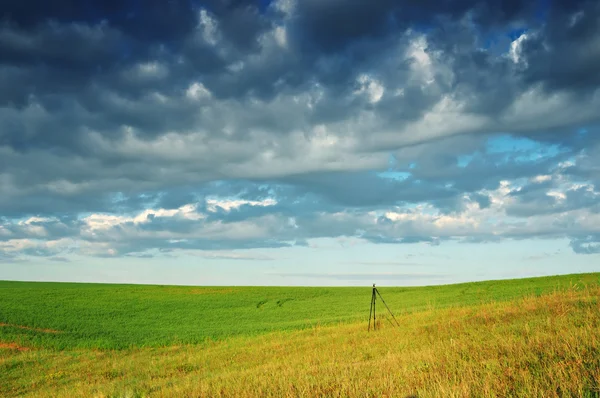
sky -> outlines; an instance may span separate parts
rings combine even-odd
[[[600,271],[600,2],[573,0],[502,1],[284,0],[128,0],[78,1],[4,0],[0,17],[0,279],[95,282],[209,285],[423,285]]]

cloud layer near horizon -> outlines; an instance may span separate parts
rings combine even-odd
[[[446,239],[472,242],[567,237],[575,253],[600,253],[600,4],[596,1],[504,2],[420,2],[315,0],[215,1],[152,1],[141,7],[135,1],[29,2],[8,1],[0,27],[0,263],[34,255],[61,258],[72,253],[94,256],[148,256],[185,250],[221,250],[308,245],[316,238],[352,237],[374,243],[443,243]]]

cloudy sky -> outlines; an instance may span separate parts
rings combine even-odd
[[[600,271],[600,2],[572,0],[437,1],[349,0],[137,0],[69,1],[4,0],[0,17],[0,279],[196,284],[359,285],[416,285],[552,274]]]

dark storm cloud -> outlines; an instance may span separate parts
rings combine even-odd
[[[65,146],[66,142],[78,137],[82,127],[94,128],[114,136],[114,130],[123,125],[137,126],[144,134],[156,135],[168,130],[184,131],[192,124],[191,109],[180,103],[174,107],[158,103],[147,104],[142,101],[150,93],[157,92],[168,95],[186,89],[192,79],[200,73],[221,71],[230,60],[222,59],[215,49],[196,39],[200,7],[188,1],[182,1],[141,3],[136,1],[101,2],[93,1],[53,3],[51,8],[44,3],[10,2],[3,6],[3,17],[0,21],[0,80],[4,89],[0,95],[0,105],[13,106],[21,110],[35,99],[45,110],[55,113],[69,107],[72,128],[62,128],[65,139],[56,138],[46,146]],[[250,2],[233,5],[217,1],[206,5],[212,10],[211,16],[216,19],[227,46],[233,45],[251,53],[258,34],[268,25]],[[9,132],[0,136],[0,141],[17,148],[39,144],[49,139],[41,134],[31,134],[26,143],[21,134]],[[148,70],[139,77],[140,68],[151,68],[155,66],[161,70]],[[126,101],[137,101],[127,107],[123,106]]]
[[[290,180],[302,190],[316,193],[334,202],[347,206],[380,206],[391,205],[403,202],[413,203],[427,200],[431,197],[442,198],[453,195],[453,190],[425,182],[417,183],[413,177],[400,181],[393,179],[380,177],[374,173],[364,172],[356,173],[323,173],[298,177]]]
[[[19,239],[35,237],[43,239],[46,237],[50,237],[53,239],[57,239],[74,236],[79,233],[78,227],[82,226],[77,221],[66,219],[62,220],[54,219],[43,219],[35,220],[29,221],[31,222],[15,224],[7,223],[8,220],[0,221],[4,228],[5,233],[0,238],[1,241],[3,236],[10,239]]]
[[[489,195],[479,194],[475,193],[477,194],[471,194],[470,197],[473,200],[478,203],[478,204],[481,209],[485,209],[490,207],[491,201]]]
[[[600,212],[600,192],[596,192],[592,187],[586,186],[568,190],[564,194],[564,198],[560,198],[554,195],[550,195],[548,190],[544,188],[544,184],[536,184],[539,186],[534,189],[530,189],[523,193],[519,191],[513,193],[517,198],[516,203],[507,206],[506,211],[508,215],[523,217],[527,217],[544,214],[553,214],[566,212],[581,209],[588,209],[594,213]]]
[[[473,204],[488,217],[540,217],[531,224],[500,225],[499,236],[542,237],[547,215],[570,215],[550,229],[553,236],[571,236],[573,249],[581,254],[597,251],[595,237],[574,213],[598,214],[599,155],[598,120],[600,6],[594,1],[557,1],[550,3],[512,0],[487,3],[473,0],[412,2],[339,0],[286,2],[222,1],[70,1],[46,2],[5,0],[0,25],[0,214],[0,261],[16,255],[52,256],[73,250],[96,256],[145,255],[146,250],[224,249],[302,245],[312,238],[358,236],[375,243],[436,243],[457,236],[474,240],[496,239],[483,218],[480,229],[453,225],[470,220]],[[496,153],[485,146],[498,133],[529,137],[537,148]],[[424,205],[436,217],[402,210]],[[398,210],[405,217],[398,221],[379,215]],[[184,205],[192,205],[195,217],[180,214]],[[166,209],[174,214],[143,213],[149,209]],[[532,182],[538,175],[552,175],[547,182]],[[506,181],[514,183],[508,194],[500,192]],[[546,155],[537,152],[553,145],[559,149]],[[92,212],[101,215],[98,222],[84,219]],[[386,168],[388,156],[393,155],[397,163]],[[73,249],[69,240],[80,240],[81,248]],[[242,201],[233,207],[223,201]]]
[[[571,248],[577,253],[582,254],[591,254],[600,253],[600,235],[596,234],[597,235],[580,236],[573,239],[570,244]]]
[[[4,18],[22,29],[32,29],[51,21],[61,24],[69,24],[76,23],[88,25],[95,25],[106,21],[115,28],[140,43],[161,43],[175,47],[195,29],[198,23],[196,12],[203,7],[218,16],[228,37],[241,46],[250,45],[261,29],[260,19],[257,2],[249,0],[237,1],[224,1],[216,0],[202,1],[174,0],[168,1],[154,0],[141,2],[133,0],[85,0],[81,1],[61,0],[52,3],[9,0],[3,3]],[[124,56],[132,56],[131,43],[122,43],[120,49]]]
[[[527,65],[523,72],[527,81],[543,83],[549,90],[563,89],[586,92],[600,84],[600,75],[597,68],[600,63],[600,49],[598,45],[598,37],[600,37],[600,4],[596,1],[585,1],[580,4],[567,2],[559,2],[557,7],[551,8],[548,21],[539,32],[533,33],[523,41],[522,54]]]
[[[307,47],[315,47],[324,51],[335,51],[361,40],[368,39],[378,39],[398,30],[413,26],[429,28],[444,19],[457,20],[463,18],[469,11],[474,22],[486,26],[507,23],[531,16],[535,9],[533,2],[516,0],[510,1],[488,2],[469,0],[453,1],[436,1],[402,2],[387,0],[368,2],[357,0],[344,1],[340,0],[329,1],[307,0],[298,3],[298,11],[293,26],[296,33]]]
[[[73,126],[51,137],[33,132],[25,139],[16,127],[4,126],[3,140],[9,145],[19,148],[46,143],[46,147],[63,147],[80,141],[80,128],[85,127],[100,130],[107,136],[118,136],[119,126],[135,126],[139,135],[158,135],[166,131],[186,131],[198,121],[190,105],[179,102],[162,103],[146,98],[153,92],[168,95],[184,91],[193,79],[205,74],[206,85],[218,96],[239,98],[250,94],[263,98],[271,98],[278,89],[275,83],[301,88],[309,80],[324,81],[326,92],[338,93],[326,107],[319,107],[310,119],[313,123],[345,119],[359,105],[342,101],[339,90],[350,85],[361,67],[371,64],[361,59],[376,59],[386,48],[376,43],[361,46],[357,38],[381,26],[380,20],[400,11],[392,30],[380,38],[383,43],[406,25],[423,23],[444,14],[451,22],[469,10],[475,12],[475,21],[492,19],[505,22],[528,15],[529,2],[502,2],[492,7],[484,3],[464,2],[450,6],[444,3],[399,6],[383,1],[370,4],[358,2],[299,2],[294,20],[301,32],[309,35],[315,26],[315,43],[325,43],[329,40],[356,43],[351,53],[332,58],[317,51],[289,54],[277,62],[279,55],[270,56],[268,64],[245,64],[243,73],[233,74],[226,68],[253,53],[258,34],[271,26],[252,4],[215,2],[203,4],[224,38],[219,44],[224,50],[233,45],[241,50],[218,55],[215,48],[197,42],[200,6],[187,2],[139,4],[134,2],[110,3],[84,2],[65,11],[60,4],[47,13],[43,6],[31,16],[21,6],[11,3],[8,8],[2,51],[6,65],[30,69],[18,79],[11,78],[16,72],[8,67],[6,73],[9,98],[6,103],[26,104],[31,94],[49,111],[55,113],[68,107],[69,121],[62,120],[60,126]],[[454,87],[488,93],[489,99],[474,101],[484,113],[499,111],[494,101],[508,103],[515,94],[511,84],[494,85],[494,76],[511,77],[507,61],[493,60],[483,51],[474,51],[472,43],[463,50],[445,51],[443,57],[456,72]],[[396,124],[417,118],[436,101],[436,96],[425,95],[415,87],[407,87],[410,100],[399,102],[386,99],[377,108],[382,121],[392,117]],[[126,72],[146,62],[149,67],[156,58],[168,72],[168,76],[133,80]],[[440,41],[431,36],[430,47],[448,50],[445,43],[456,43],[456,37],[449,38],[446,32]],[[337,82],[327,80],[325,64],[343,62],[333,69],[332,77],[348,76]],[[73,94],[72,100],[56,98],[56,94]],[[205,63],[213,65],[212,69],[202,69]],[[178,49],[178,44],[191,47]],[[347,59],[352,54],[361,56]],[[199,56],[200,64],[193,60]],[[124,100],[136,102],[128,105]],[[132,51],[137,46],[142,50]]]

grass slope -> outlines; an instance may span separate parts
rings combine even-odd
[[[333,396],[354,397],[503,397],[520,396],[527,397],[600,396],[600,288],[597,283],[598,275],[581,276],[589,285],[575,284],[560,290],[549,288],[548,281],[564,283],[568,278],[500,282],[455,286],[454,295],[460,297],[473,290],[469,306],[450,306],[461,301],[449,294],[451,287],[429,290],[429,299],[442,292],[448,293],[446,308],[420,306],[413,312],[403,311],[397,316],[401,327],[393,328],[386,323],[376,332],[367,333],[364,322],[323,327],[317,326],[302,330],[274,332],[257,336],[237,336],[198,345],[134,348],[126,350],[52,349],[27,349],[14,344],[12,348],[0,349],[0,396],[59,397],[85,396],[110,397],[259,397]],[[483,291],[488,299],[491,291],[503,298],[515,295],[518,289],[539,284],[547,287],[546,294],[529,294],[527,289],[520,291],[527,297],[476,305]]]
[[[293,330],[348,322],[367,321],[370,301],[370,288],[233,287],[195,287],[18,282],[0,282],[0,342],[11,342],[22,346],[61,349],[85,348],[118,349],[204,343],[208,340],[237,336],[251,336],[281,330]],[[388,305],[399,315],[434,309],[468,306],[541,294],[568,288],[574,284],[599,285],[600,274],[572,275],[410,288],[380,288],[381,292]]]

